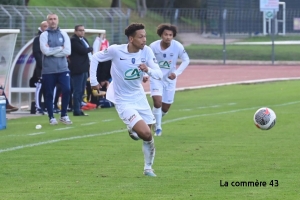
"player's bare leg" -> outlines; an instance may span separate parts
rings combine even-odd
[[[167,113],[169,110],[172,104],[170,104],[162,103],[162,118],[166,113],[167,115]]]

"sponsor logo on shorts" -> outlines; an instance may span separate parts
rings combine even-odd
[[[133,115],[129,117],[128,121],[131,122],[136,118],[136,115],[134,113]]]

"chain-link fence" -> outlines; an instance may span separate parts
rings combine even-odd
[[[180,9],[172,8],[151,8],[147,10],[145,19],[152,22],[156,24],[164,22],[174,24],[178,26],[180,32],[186,32],[205,33],[209,33],[221,35],[223,31],[223,19],[224,9],[212,9],[184,8]],[[263,20],[264,14],[259,10],[259,6],[255,9],[226,9],[226,34],[239,35],[256,35],[263,32]],[[300,9],[287,9],[283,10],[282,7],[277,14],[279,21],[281,22],[278,26],[278,32],[282,32],[283,24],[282,20],[284,20],[286,32],[288,34],[294,33],[298,33],[298,31],[294,29],[294,18],[300,17]]]
[[[122,43],[127,41],[123,33],[126,26],[128,25],[130,12],[124,12],[118,8],[92,8],[60,7],[44,7],[22,6],[18,6],[0,5],[0,29],[20,29],[20,33],[18,37],[15,50],[15,54],[31,39],[37,34],[41,22],[45,20],[47,15],[51,13],[57,14],[59,18],[59,24],[60,28],[65,29],[74,28],[75,25],[80,24],[84,25],[88,29],[105,29],[107,32],[107,37],[111,43]],[[95,39],[92,37],[90,43]]]

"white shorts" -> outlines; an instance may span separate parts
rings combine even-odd
[[[156,123],[156,121],[146,97],[146,96],[137,102],[133,103],[119,104],[115,104],[115,107],[117,111],[119,116],[123,121],[129,128],[133,128],[133,127],[138,121],[143,120],[144,120],[146,124],[152,124]]]
[[[173,82],[168,81],[164,81],[152,79],[150,81],[150,96],[162,96],[162,102],[168,104],[172,104],[174,101],[175,92],[176,88],[176,80],[172,81]]]

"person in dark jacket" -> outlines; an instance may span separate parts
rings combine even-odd
[[[86,38],[84,37],[85,33],[84,26],[82,25],[75,25],[75,34],[71,38],[71,54],[69,57],[69,67],[71,76],[71,80],[73,92],[73,116],[87,116],[81,109],[81,104],[86,86],[91,56],[92,56],[91,52],[93,52],[93,48],[89,44]]]
[[[32,49],[33,51],[33,55],[36,61],[36,65],[33,76],[31,79],[30,87],[36,87],[35,98],[35,104],[37,113],[42,114],[44,115],[44,111],[41,106],[41,100],[43,95],[45,97],[43,88],[42,79],[41,80],[42,74],[41,75],[42,69],[42,59],[43,55],[40,49],[40,41],[39,41],[41,33],[45,31],[48,27],[48,23],[47,21],[43,21],[38,29],[38,33],[36,37],[34,38],[33,43]]]

